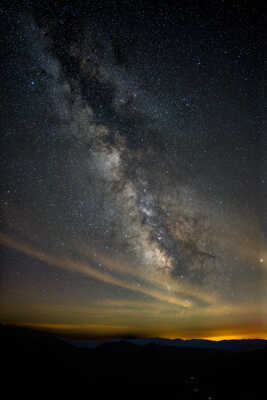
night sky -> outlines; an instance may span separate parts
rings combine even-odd
[[[200,8],[198,1],[179,1],[175,7],[163,2],[136,2],[89,2],[85,8],[80,2],[54,1],[21,1],[0,9],[1,29],[0,113],[1,117],[0,160],[0,243],[1,247],[0,320],[5,323],[39,328],[75,337],[107,337],[230,338],[267,337],[267,206],[267,161],[266,118],[264,112],[264,61],[266,67],[266,15],[263,10],[248,5],[247,1],[236,1],[227,7],[223,1],[210,1]]]

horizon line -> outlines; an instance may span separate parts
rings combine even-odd
[[[154,340],[158,339],[171,341],[178,340],[188,341],[193,340],[203,340],[216,342],[219,341],[242,340],[263,340],[267,341],[267,335],[263,332],[256,334],[239,334],[200,336],[175,336],[172,334],[168,335],[154,334],[149,335],[145,334],[135,334],[119,332],[112,334],[111,332],[101,333],[94,332],[90,333],[76,331],[71,331],[70,326],[65,326],[65,329],[58,329],[51,324],[22,323],[10,322],[0,322],[0,326],[4,326],[16,328],[23,328],[38,332],[42,332],[48,334],[52,334],[67,340],[80,341],[96,341],[121,340]]]

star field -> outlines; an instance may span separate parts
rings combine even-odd
[[[221,1],[208,8],[201,8],[195,3],[173,9],[167,6],[146,7],[140,2],[119,7],[91,2],[87,7],[69,2],[58,2],[57,7],[45,2],[32,5],[27,3],[1,10],[3,59],[1,75],[1,168],[3,179],[1,185],[1,223],[0,238],[3,264],[1,322],[34,326],[83,336],[122,335],[177,337],[266,337],[265,287],[266,279],[266,208],[264,200],[266,193],[265,163],[266,155],[262,91],[264,66],[262,58],[265,15],[258,9],[238,5],[226,8]]]

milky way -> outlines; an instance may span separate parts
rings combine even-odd
[[[76,29],[64,22],[64,17],[46,19],[41,12],[24,13],[9,19],[15,27],[8,40],[15,46],[14,62],[21,62],[16,72],[12,59],[6,60],[12,78],[6,91],[9,97],[4,126],[2,163],[5,177],[2,192],[3,223],[1,233],[3,248],[18,252],[32,261],[22,261],[24,272],[27,263],[40,262],[54,267],[63,283],[69,280],[64,274],[75,273],[72,282],[73,294],[81,288],[83,299],[80,303],[75,293],[72,306],[80,316],[76,321],[64,310],[65,319],[54,317],[58,306],[53,304],[52,318],[39,321],[34,312],[13,311],[4,305],[3,319],[35,324],[70,324],[117,327],[118,331],[141,331],[154,332],[162,325],[161,335],[193,329],[198,333],[210,329],[210,336],[217,336],[218,328],[210,322],[216,315],[221,326],[236,318],[245,329],[259,319],[263,299],[261,283],[265,269],[263,232],[259,197],[258,176],[258,133],[251,131],[257,111],[251,110],[250,87],[255,86],[254,78],[245,78],[253,66],[248,59],[252,48],[251,43],[238,39],[238,44],[246,71],[234,76],[234,55],[226,63],[226,49],[222,47],[221,56],[225,64],[215,72],[217,46],[210,52],[201,52],[201,44],[209,45],[204,33],[198,45],[190,44],[190,34],[177,48],[177,55],[163,34],[158,40],[132,39],[128,28],[121,28],[127,44],[117,34],[112,24],[106,27],[91,15],[80,19]],[[233,88],[246,92],[246,101],[241,100],[242,93],[231,95]],[[55,291],[54,271],[46,279],[54,281],[47,293]],[[222,46],[226,43],[214,34],[211,40]],[[246,125],[233,117],[238,112],[246,121]],[[188,60],[193,61],[187,76],[185,71]],[[235,52],[234,38],[227,50]],[[7,254],[6,269],[13,263]],[[85,304],[91,311],[78,312]],[[9,282],[8,274],[4,271],[3,282]],[[8,290],[3,304],[11,300]],[[180,61],[178,56],[185,54],[185,47],[189,53]],[[20,78],[23,83],[19,89],[15,87]],[[232,77],[233,82],[227,86],[227,77]],[[116,310],[121,310],[121,319],[117,317]],[[65,304],[65,293],[59,303]]]

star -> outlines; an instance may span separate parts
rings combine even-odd
[[[47,321],[94,326],[110,323],[135,329],[134,324],[148,334],[160,330],[167,335],[172,331],[185,337],[194,325],[200,328],[197,332],[206,337],[226,326],[222,334],[242,330],[236,321],[244,323],[244,336],[254,320],[256,331],[259,313],[261,275],[265,273],[264,249],[259,247],[259,238],[267,237],[265,193],[266,147],[264,135],[259,139],[255,129],[261,122],[259,79],[262,75],[262,63],[257,62],[262,51],[258,25],[248,10],[237,8],[221,13],[211,7],[207,14],[196,7],[176,10],[148,8],[142,17],[128,5],[120,15],[117,7],[93,7],[90,1],[84,10],[80,2],[71,2],[71,8],[57,7],[52,4],[46,9],[32,2],[32,11],[12,17],[4,29],[3,54],[5,59],[0,77],[3,86],[1,108],[4,117],[0,135],[1,201],[2,206],[0,240],[10,254],[4,262],[3,285],[7,286],[4,302],[6,308],[0,318],[40,321],[39,305],[45,302],[39,295],[45,287],[47,295]],[[242,49],[242,68],[237,68],[238,49]],[[70,289],[68,293],[62,289],[68,277]],[[120,308],[120,314],[111,308],[113,300]],[[20,272],[21,287],[14,278]],[[82,310],[77,313],[69,311],[74,306]],[[66,272],[58,278],[58,270]],[[179,325],[174,317],[178,311]],[[15,304],[21,305],[14,314]],[[239,26],[241,19],[247,26]]]

